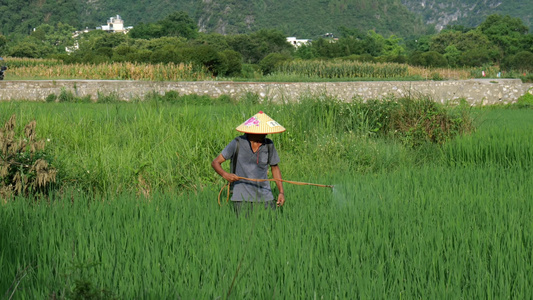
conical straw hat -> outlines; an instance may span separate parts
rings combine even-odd
[[[256,134],[269,134],[280,133],[287,130],[277,122],[267,115],[261,111],[260,111],[236,128],[237,131],[245,133]]]

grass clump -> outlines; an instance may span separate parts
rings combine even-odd
[[[533,108],[533,89],[531,90],[530,90],[523,95],[518,98],[516,103],[514,103],[510,105],[511,107],[520,108]]]
[[[46,143],[44,139],[38,140],[36,137],[36,120],[30,122],[25,126],[23,136],[16,137],[16,115],[12,115],[0,131],[0,198],[4,199],[8,199],[14,196],[26,196],[37,193],[42,194],[47,194],[50,186],[56,182],[57,171],[50,163],[44,150]]]
[[[415,98],[410,97],[363,101],[358,99],[348,102],[344,102],[332,97],[323,96],[319,97],[311,97],[302,99],[299,104],[289,105],[285,112],[295,116],[316,116],[305,121],[299,120],[302,131],[318,130],[351,133],[367,136],[379,136],[385,138],[392,138],[412,147],[416,147],[426,143],[442,144],[458,135],[469,132],[473,129],[473,120],[469,113],[469,108],[462,106],[451,108],[438,103],[427,97]]]

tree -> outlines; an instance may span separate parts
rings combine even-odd
[[[435,51],[431,51],[425,52],[415,51],[417,52],[412,53],[409,59],[409,64],[418,66],[431,67],[445,67],[448,63],[445,57],[441,54]]]
[[[163,30],[162,25],[150,23],[147,24],[141,23],[139,24],[138,24],[132,29],[128,32],[128,34],[131,38],[138,39],[148,39],[159,38],[163,36]]]
[[[307,44],[309,45],[303,45],[297,48],[294,54],[295,57],[302,59],[312,59],[318,57],[318,54],[312,44]]]
[[[228,69],[227,58],[219,53],[212,47],[208,45],[199,45],[201,46],[182,48],[180,51],[184,61],[193,63],[197,65],[206,67],[215,76],[224,75]]]
[[[189,16],[186,12],[178,11],[173,13],[157,23],[158,26],[159,24],[162,28],[162,36],[170,36],[183,37],[189,39],[195,38],[198,34],[198,29],[195,23]]]
[[[150,62],[153,63],[179,63],[184,61],[183,55],[174,47],[170,45],[166,45],[165,47],[153,51],[150,57]]]
[[[479,67],[489,63],[492,61],[490,55],[489,51],[487,49],[479,48],[481,49],[470,50],[463,52],[463,53],[460,57],[459,61],[459,65],[464,66]]]
[[[12,44],[11,43],[7,51],[7,56],[19,57],[24,58],[43,58],[56,52],[51,46],[42,43],[38,43],[33,39],[28,37],[21,41]]]
[[[350,55],[350,49],[345,45],[341,42],[336,42],[329,39],[320,38],[317,40],[312,42],[312,47],[316,50],[314,51],[317,55],[317,57],[324,58],[329,58],[342,57]]]
[[[290,56],[281,54],[279,53],[272,53],[268,55],[267,55],[259,64],[264,75],[265,74],[266,75],[271,73],[275,71],[276,67],[282,63],[288,60],[290,60]]]
[[[58,53],[66,52],[65,48],[74,45],[74,39],[72,36],[75,30],[75,28],[67,24],[58,23],[54,26],[47,24],[43,24],[35,28],[30,37],[34,39],[40,43],[43,43],[56,49]]]
[[[225,50],[220,53],[226,58],[227,64],[227,69],[226,74],[222,74],[224,75],[233,76],[237,76],[241,73],[242,67],[242,55],[239,53],[233,50]]]
[[[6,46],[8,41],[7,42],[7,38],[3,35],[0,34],[0,53],[4,53],[5,49]]]
[[[231,49],[227,41],[227,37],[223,35],[218,33],[208,33],[210,34],[203,33],[199,33],[199,34],[192,43],[199,45],[202,44],[206,44],[211,46],[217,50],[218,51],[223,51]]]
[[[446,46],[444,57],[447,59],[449,66],[454,67],[458,66],[459,61],[461,54],[461,53],[457,48],[455,45],[451,45],[447,47]]]
[[[283,53],[289,55],[294,52],[294,48],[291,44],[287,42],[285,35],[280,30],[262,30],[248,35],[240,34],[227,36],[227,44],[235,51],[240,52],[245,62],[254,64],[258,63],[266,56],[271,53]]]
[[[396,57],[404,54],[405,53],[405,49],[401,45],[402,39],[392,34],[389,38],[384,40],[383,55],[385,56],[392,57]]]
[[[477,29],[485,35],[500,49],[502,57],[516,53],[521,50],[527,50],[525,49],[520,49],[520,45],[522,45],[522,41],[528,33],[528,27],[524,25],[521,19],[517,18],[513,18],[508,15],[504,16],[493,14],[488,17],[484,22],[479,25]]]
[[[457,31],[448,30],[433,37],[430,44],[430,50],[446,55],[455,61],[449,62],[452,66],[455,64],[469,66],[479,66],[483,64],[497,61],[500,59],[497,47],[479,30],[472,30],[465,33]],[[455,60],[456,56],[461,56],[460,60]]]
[[[424,66],[431,67],[445,67],[449,64],[448,63],[445,57],[441,54],[435,51],[429,51],[422,54],[422,57],[425,63]]]
[[[528,51],[523,51],[521,52],[520,52],[505,59],[502,67],[507,70],[513,70],[533,72],[533,53]]]
[[[367,32],[367,34],[363,40],[364,49],[364,53],[366,53],[370,54],[375,57],[382,55],[385,45],[385,40],[383,36],[379,34],[372,30],[371,30]]]

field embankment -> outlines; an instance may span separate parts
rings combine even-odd
[[[62,80],[0,81],[0,100],[23,100],[30,99],[40,101],[47,100],[50,95],[58,96],[62,93],[70,93],[78,97],[86,97],[94,101],[99,101],[110,96],[129,101],[142,99],[151,93],[164,94],[168,92],[176,92],[182,95],[196,95],[209,96],[215,98],[225,95],[234,98],[241,98],[248,94],[257,94],[263,99],[280,102],[295,101],[302,97],[319,94],[349,101],[355,98],[364,100],[409,97],[429,97],[438,103],[455,102],[463,100],[473,105],[507,104],[514,102],[521,96],[529,90],[533,90],[533,83],[523,83],[518,79],[473,79],[467,80],[432,81],[352,81],[324,82],[244,82],[222,81],[145,81],[101,80]]]

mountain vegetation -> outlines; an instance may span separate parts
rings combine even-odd
[[[402,3],[411,11],[421,16],[426,24],[432,24],[439,31],[449,25],[460,25],[471,28],[476,27],[480,24],[490,15],[494,14],[509,15],[515,17],[520,18],[527,27],[533,30],[533,7],[530,1],[514,0],[507,0],[505,1],[497,0],[402,0]]]
[[[200,32],[228,34],[240,34],[253,32],[263,29],[278,29],[288,36],[296,36],[304,38],[316,38],[325,33],[338,34],[340,27],[357,28],[363,31],[373,30],[387,36],[393,34],[406,38],[443,29],[448,25],[461,25],[472,28],[477,26],[491,14],[496,13],[520,18],[527,27],[532,29],[533,6],[526,0],[499,1],[495,0],[426,0],[421,2],[417,0],[297,0],[290,1],[268,0],[213,0],[205,1],[183,0],[172,1],[164,0],[131,0],[127,2],[115,0],[4,0],[0,6],[0,33],[6,36],[13,34],[29,34],[33,29],[42,24],[48,24],[54,26],[58,23],[67,24],[77,29],[93,29],[104,24],[111,16],[120,15],[125,21],[127,26],[136,26],[141,23],[154,23],[164,18],[170,13],[176,11],[186,12],[195,22]]]
[[[206,32],[208,19],[197,20],[184,10],[169,11],[160,19],[138,23],[127,34],[113,33],[102,30],[91,30],[73,35],[83,19],[73,18],[77,14],[91,12],[79,3],[71,3],[65,0],[64,6],[52,5],[50,1],[40,1],[32,6],[20,6],[18,2],[7,1],[2,9],[18,9],[19,24],[13,19],[8,22],[3,19],[1,27],[12,32],[0,36],[0,56],[27,58],[51,58],[66,64],[126,63],[190,65],[208,72],[213,76],[251,78],[301,67],[286,65],[295,62],[309,60],[329,61],[335,69],[345,62],[368,62],[406,64],[416,66],[446,68],[481,67],[506,71],[533,72],[533,36],[522,19],[500,14],[490,15],[476,27],[468,27],[461,25],[449,25],[439,32],[428,34],[421,31],[408,37],[371,29],[365,29],[357,25],[345,26],[338,22],[337,34],[320,35],[310,42],[299,47],[290,44],[286,39],[290,26],[284,29],[256,27],[260,18],[249,24],[249,32],[239,32],[237,24],[227,24],[225,31],[236,31],[231,33]],[[342,19],[343,12],[360,10],[354,9],[363,2],[354,3],[346,1],[335,6],[329,1],[330,13]],[[289,6],[271,3],[263,8],[268,11],[272,6],[279,5],[276,11],[289,11]],[[318,22],[301,21],[305,26],[317,26]],[[216,5],[216,1],[204,1],[203,4]],[[91,9],[99,8],[100,2],[95,2]],[[320,19],[320,13],[316,12],[315,21]],[[66,19],[55,18],[64,13]],[[392,7],[399,4],[395,2],[389,2]],[[332,71],[332,75],[346,73]],[[405,10],[406,18],[412,15]],[[396,28],[401,29],[402,25],[397,23]],[[253,1],[247,5],[258,5]],[[319,32],[331,27],[323,27]],[[42,23],[33,25],[41,19]]]

